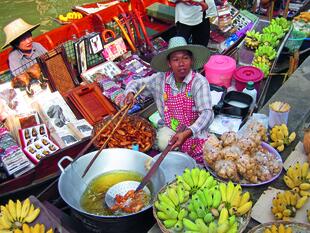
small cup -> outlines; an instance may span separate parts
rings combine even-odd
[[[268,124],[270,128],[272,128],[276,125],[286,124],[287,126],[288,121],[289,111],[285,112],[279,112],[272,110],[274,109],[269,108],[269,113]]]

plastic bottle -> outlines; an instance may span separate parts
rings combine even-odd
[[[251,109],[253,109],[254,108],[256,103],[257,93],[256,89],[254,87],[254,82],[252,81],[248,81],[250,82],[247,82],[246,88],[244,88],[242,92],[247,94],[251,96],[253,100],[251,105],[250,108]]]
[[[137,144],[133,144],[132,146],[132,150],[137,151],[139,151],[139,145]]]

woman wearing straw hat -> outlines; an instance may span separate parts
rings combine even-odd
[[[31,32],[39,26],[40,24],[33,25],[29,24],[22,19],[19,18],[6,25],[3,29],[6,36],[6,41],[2,48],[3,49],[10,45],[13,47],[13,51],[10,52],[9,57],[9,66],[11,71],[14,76],[18,75],[32,65],[36,63],[35,58],[47,52],[47,50],[40,44],[33,41]]]
[[[174,37],[170,39],[168,49],[160,53],[153,58],[151,62],[152,68],[159,72],[143,79],[131,81],[126,88],[126,96],[125,103],[134,103],[134,94],[146,83],[146,88],[143,94],[148,95],[152,95],[157,106],[162,122],[165,126],[177,132],[182,126],[186,126],[185,130],[176,133],[171,139],[169,143],[172,144],[172,150],[178,147],[181,151],[190,154],[198,163],[203,163],[202,154],[203,145],[207,137],[207,129],[213,119],[213,113],[211,103],[210,91],[208,82],[206,78],[193,70],[201,68],[206,63],[210,53],[206,47],[199,45],[188,45],[186,41],[183,37]]]

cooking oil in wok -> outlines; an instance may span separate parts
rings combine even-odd
[[[114,215],[114,213],[110,211],[110,209],[106,206],[104,202],[105,198],[105,195],[109,188],[116,184],[120,182],[129,180],[141,182],[142,178],[143,178],[141,174],[137,172],[121,170],[113,171],[105,173],[93,179],[87,187],[82,196],[80,202],[82,208],[89,213],[100,215]]]

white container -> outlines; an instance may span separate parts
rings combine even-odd
[[[253,109],[255,107],[257,95],[257,91],[254,87],[254,82],[252,81],[251,81],[247,82],[247,84],[246,88],[244,88],[242,92],[247,94],[251,96],[253,100],[251,105],[250,108],[251,109]]]

